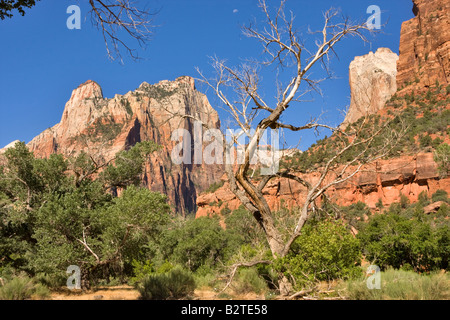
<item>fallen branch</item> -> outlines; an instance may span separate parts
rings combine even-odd
[[[228,281],[226,285],[218,294],[222,293],[223,292],[230,286],[239,267],[250,267],[254,266],[258,264],[271,264],[272,262],[268,260],[258,260],[258,261],[239,263],[232,265],[233,270],[230,275],[230,279]]]
[[[291,300],[298,297],[302,297],[312,292],[317,289],[317,286],[310,289],[303,290],[295,293],[287,298],[287,299]]]

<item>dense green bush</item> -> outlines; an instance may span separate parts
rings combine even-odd
[[[450,297],[449,275],[436,273],[429,275],[420,274],[410,271],[389,269],[380,273],[380,278],[381,282],[380,289],[368,289],[365,276],[355,280],[349,280],[345,282],[342,294],[349,299],[354,300],[448,300]]]
[[[94,161],[92,156],[84,153],[68,158],[55,154],[46,159],[36,159],[23,142],[18,143],[3,154],[0,169],[0,257],[0,268],[11,267],[17,270],[25,270],[30,276],[41,275],[46,276],[46,282],[56,284],[60,274],[64,274],[68,265],[78,265],[81,269],[85,284],[116,276],[125,277],[132,260],[148,258],[150,249],[149,243],[155,240],[163,225],[168,222],[170,208],[164,195],[135,186],[142,172],[142,167],[145,157],[158,148],[153,142],[147,141],[137,144],[128,150],[118,153],[116,161],[102,166],[105,170],[99,175],[100,165]],[[122,187],[122,197],[115,197],[116,187]],[[56,279],[50,279],[49,275],[57,275]]]
[[[143,300],[157,300],[180,299],[185,298],[194,293],[195,283],[194,276],[189,272],[178,266],[165,273],[157,273],[146,276],[137,286],[137,288]]]
[[[161,244],[162,255],[163,259],[182,265],[191,271],[195,271],[203,265],[215,266],[220,261],[225,260],[230,249],[229,244],[229,238],[226,232],[221,226],[218,217],[211,218],[209,217],[202,217],[195,219],[189,219],[184,221],[178,226],[174,226],[164,234]]]
[[[448,262],[450,238],[449,228],[444,219],[434,219],[434,217],[427,218],[423,216],[423,209],[419,204],[407,209],[402,209],[400,205],[394,204],[383,214],[372,216],[369,221],[360,231],[357,236],[361,243],[361,247],[366,257],[366,259],[378,265],[383,269],[390,267],[398,268],[411,266],[416,271],[429,271],[437,269],[446,269],[448,266]]]
[[[361,254],[359,246],[359,241],[355,239],[343,224],[335,221],[325,221],[316,222],[316,224],[310,223],[303,228],[301,236],[294,242],[289,253],[286,257],[276,260],[274,264],[277,270],[284,273],[290,279],[295,279],[294,285],[297,289],[301,289],[306,283],[316,281],[337,279],[338,278],[344,279],[351,278],[360,274],[361,270],[359,266],[361,259]]]
[[[441,201],[448,202],[448,194],[445,190],[439,189],[432,195],[432,201],[434,202]]]

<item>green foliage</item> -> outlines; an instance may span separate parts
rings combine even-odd
[[[225,219],[226,229],[231,241],[235,242],[235,247],[238,247],[243,244],[253,244],[264,243],[265,239],[263,231],[259,225],[255,224],[255,220],[252,214],[241,205],[237,210],[235,210],[229,215]]]
[[[205,191],[205,193],[212,193],[216,191],[224,185],[224,181],[219,181],[221,182],[215,182],[208,187]]]
[[[383,269],[389,267],[400,268],[406,265],[412,266],[415,271],[428,272],[437,269],[446,269],[448,266],[449,244],[450,236],[448,225],[432,218],[425,220],[423,216],[423,207],[418,203],[414,208],[412,207],[407,210],[402,209],[400,205],[393,205],[383,214],[372,216],[369,221],[356,236],[361,242],[361,246],[366,259],[378,265]]]
[[[430,146],[431,146],[432,142],[432,138],[428,135],[423,135],[419,137],[419,142],[421,147],[424,148]]]
[[[4,285],[0,285],[0,300],[18,300],[41,299],[45,299],[49,298],[50,294],[49,290],[44,286],[42,284],[36,283],[31,279],[25,276],[19,276],[6,281]]]
[[[130,278],[130,284],[134,285],[139,282],[143,281],[143,279],[154,272],[154,268],[152,263],[148,260],[141,262],[135,259],[133,259],[131,264],[133,269],[133,272],[134,276]]]
[[[365,276],[355,280],[349,280],[345,282],[344,294],[348,299],[355,300],[447,300],[450,298],[449,291],[449,275],[434,273],[430,275],[420,274],[411,271],[395,270],[392,268],[380,273],[381,283],[381,289],[368,289]]]
[[[125,187],[131,184],[138,184],[140,181],[140,176],[142,172],[142,167],[148,155],[160,149],[160,147],[152,141],[144,141],[137,144],[130,149],[125,151],[119,152],[116,157],[115,163],[107,166],[100,176],[101,180],[109,187]]]
[[[434,160],[438,165],[438,167],[439,173],[441,177],[445,177],[449,175],[450,173],[450,145],[443,143],[437,147],[434,153]]]
[[[1,1],[0,2],[0,19],[3,20],[6,18],[10,18],[13,16],[12,11],[17,10],[23,17],[25,14],[25,8],[30,8],[35,5],[37,1],[41,1],[39,0],[3,0]]]
[[[277,270],[284,273],[289,278],[296,279],[294,284],[297,289],[303,288],[306,283],[324,280],[330,280],[339,278],[344,279],[351,278],[358,275],[360,272],[359,264],[361,259],[361,253],[359,247],[359,241],[353,237],[345,227],[341,223],[326,220],[318,222],[314,225],[311,223],[303,227],[302,234],[293,244],[290,251],[286,257],[278,259],[274,263]]]
[[[447,202],[448,202],[448,193],[444,190],[440,189],[433,193],[432,198],[432,202],[442,201]]]
[[[123,193],[121,197],[114,198],[111,205],[98,213],[96,223],[102,231],[101,236],[101,240],[102,246],[101,251],[105,260],[114,260],[117,255],[128,261],[140,256],[142,247],[150,241],[157,241],[158,236],[169,221],[170,206],[167,203],[166,196],[143,188],[138,188],[134,186],[129,186]]]
[[[251,292],[255,293],[260,294],[268,290],[268,286],[266,282],[260,275],[257,268],[242,268],[239,270],[235,280],[233,283],[233,287],[234,291],[238,294],[243,294]]]
[[[84,276],[89,275],[90,280],[108,279],[116,272],[122,276],[131,272],[131,263],[133,259],[147,258],[155,251],[151,247],[164,225],[168,223],[170,209],[165,196],[132,186],[128,188],[141,172],[144,158],[157,148],[152,142],[139,143],[129,150],[119,154],[120,160],[108,166],[109,176],[105,174],[98,177],[99,168],[88,154],[82,153],[75,158],[64,159],[61,155],[52,155],[46,159],[36,159],[23,143],[19,143],[13,148],[7,150],[4,155],[4,164],[0,169],[0,255],[0,268],[11,267],[17,270],[25,270],[31,275],[39,274],[48,278],[46,282],[53,283],[59,279],[59,275],[64,274],[67,266],[74,264],[80,266]],[[123,188],[122,196],[116,199],[108,190],[109,186],[104,183],[113,180]],[[47,275],[56,275],[56,279],[49,279]],[[114,177],[111,172],[117,173]]]
[[[132,116],[133,114],[129,100],[125,99],[122,99],[121,102],[124,106],[126,111],[127,111],[128,115]]]
[[[160,85],[150,85],[146,83],[143,83],[139,89],[143,90],[147,96],[148,96],[157,100],[161,100],[165,98],[169,97],[176,93],[178,91],[175,89],[170,89]]]
[[[358,202],[347,207],[342,208],[342,211],[343,217],[347,222],[348,226],[351,226],[358,230],[361,229],[362,225],[364,225],[364,219],[367,215],[367,217],[371,216],[371,212],[369,208],[366,204],[361,201],[358,201]],[[379,202],[379,204],[381,200],[380,198]],[[381,203],[381,208],[382,206],[382,201]],[[380,204],[376,205],[380,206]]]
[[[181,225],[168,230],[163,237],[161,247],[163,254],[163,258],[180,264],[192,271],[197,270],[200,266],[205,265],[213,266],[226,257],[229,249],[228,244],[228,238],[224,229],[220,226],[218,218],[200,217],[200,218],[187,220]]]
[[[180,299],[188,297],[192,294],[195,288],[195,281],[193,276],[190,272],[185,270],[178,266],[165,273],[147,275],[137,287],[143,300],[159,300]]]
[[[197,289],[198,288],[213,288],[217,287],[218,283],[220,282],[218,279],[218,273],[217,269],[215,269],[208,265],[202,265],[202,266],[198,268],[194,274],[195,281]]]

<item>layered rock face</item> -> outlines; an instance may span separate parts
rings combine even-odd
[[[423,153],[415,156],[403,156],[395,159],[381,160],[367,166],[351,179],[330,189],[326,192],[329,198],[338,205],[347,206],[360,201],[364,202],[372,209],[376,208],[376,204],[380,201],[386,206],[400,201],[402,195],[406,196],[412,202],[416,202],[421,192],[425,191],[430,196],[439,189],[450,190],[450,177],[439,179],[436,162],[433,162],[433,153]],[[290,208],[300,207],[304,204],[306,196],[306,190],[304,186],[294,181],[285,179],[274,179],[262,190],[271,210],[278,210],[282,206]],[[213,193],[201,194],[197,201],[198,206],[197,217],[212,214],[218,214],[226,207],[233,211],[240,206],[239,200],[230,192],[226,177],[223,177],[224,185]],[[319,173],[309,173],[301,175],[302,179],[313,183],[318,181]],[[336,178],[330,175],[329,179]]]
[[[53,153],[61,153],[68,156],[73,156],[83,151],[107,161],[113,158],[117,152],[128,148],[141,141],[154,141],[163,147],[146,161],[143,182],[149,189],[166,194],[175,210],[183,214],[195,211],[197,193],[205,189],[223,175],[223,169],[220,165],[186,164],[175,165],[171,158],[171,150],[180,141],[171,141],[172,133],[177,129],[186,129],[194,140],[194,120],[173,115],[191,116],[201,120],[211,128],[219,128],[220,124],[217,112],[212,108],[205,96],[196,90],[194,80],[189,77],[181,77],[173,81],[162,81],[154,85],[143,82],[137,90],[123,95],[116,95],[111,99],[104,99],[100,85],[92,81],[88,81],[75,89],[65,107],[60,123],[43,132],[27,144],[37,157],[47,157]]]
[[[416,17],[402,24],[400,43],[400,57],[397,67],[398,73],[397,80],[397,84],[399,88],[412,83],[413,85],[407,86],[407,91],[420,89],[435,85],[437,80],[440,84],[448,85],[450,80],[450,2],[447,0],[413,0],[414,5],[413,10]]]
[[[367,55],[356,57],[351,63],[349,69],[349,80],[351,92],[351,103],[347,114],[342,126],[344,127],[349,124],[368,114],[374,114],[378,111],[383,108],[385,104],[397,90],[396,78],[397,74],[397,66],[398,56],[387,48],[379,48],[375,53],[371,52]]]

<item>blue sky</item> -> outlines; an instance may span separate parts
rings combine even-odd
[[[72,90],[89,79],[94,80],[102,86],[104,96],[109,98],[136,89],[142,82],[155,83],[164,79],[172,80],[183,75],[198,77],[194,67],[200,67],[207,75],[212,71],[208,57],[214,55],[227,59],[231,65],[240,63],[240,59],[261,57],[261,47],[255,40],[242,37],[240,26],[253,20],[262,21],[256,0],[153,0],[141,2],[159,10],[154,22],[157,26],[154,30],[153,40],[137,53],[144,59],[136,63],[125,57],[123,65],[108,59],[101,33],[91,25],[89,18],[84,19],[88,13],[87,0],[42,0],[33,8],[28,10],[24,18],[17,13],[12,19],[0,20],[0,148],[16,139],[28,142],[36,135],[59,122],[66,102],[70,97]],[[320,114],[326,124],[337,125],[344,119],[340,111],[349,104],[348,66],[355,56],[363,55],[380,47],[387,47],[398,54],[401,23],[413,17],[411,0],[349,0],[339,1],[323,0],[317,1],[289,0],[287,8],[294,12],[299,30],[316,29],[322,24],[322,12],[331,7],[341,8],[343,13],[356,20],[366,21],[369,16],[366,12],[369,5],[378,5],[382,11],[382,33],[370,37],[370,44],[354,39],[347,39],[337,45],[338,58],[332,58],[331,67],[335,78],[322,82],[323,97],[315,96],[314,101],[297,106],[288,115],[292,122],[299,125]],[[80,30],[70,30],[65,26],[69,15],[65,10],[72,4],[80,5],[83,19]],[[317,138],[312,134],[296,134],[287,136],[288,145],[295,145],[301,136],[300,148],[305,149]],[[274,73],[269,70],[264,75],[264,89],[269,99],[275,94]],[[212,106],[217,107],[218,100],[202,86],[197,86],[199,90],[207,94]],[[268,0],[269,5],[275,6],[279,1]],[[318,76],[323,73],[318,65],[315,71]],[[226,120],[226,115],[219,111],[222,120]],[[137,44],[129,40],[131,46],[139,48]]]

